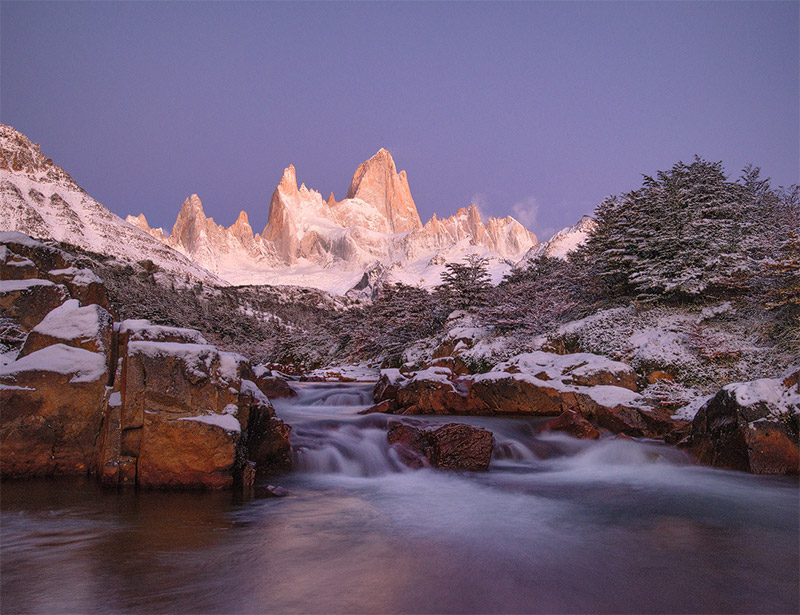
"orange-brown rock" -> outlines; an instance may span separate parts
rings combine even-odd
[[[15,255],[26,258],[33,262],[40,272],[64,269],[72,266],[75,261],[74,257],[64,251],[32,239],[21,233],[3,233],[3,244]]]
[[[18,280],[39,278],[40,276],[38,267],[29,259],[15,253],[7,246],[4,245],[0,247],[0,280]]]
[[[435,358],[425,364],[422,369],[426,369],[432,367],[444,367],[450,370],[457,375],[464,375],[470,373],[468,368],[464,362],[459,357],[446,356]]]
[[[56,343],[0,368],[0,405],[2,409],[2,420],[0,424],[0,474],[5,477],[17,477],[83,474],[95,471],[95,442],[100,431],[107,375],[105,355]]]
[[[368,408],[361,411],[358,413],[363,415],[377,413],[388,413],[390,414],[396,412],[397,408],[397,400],[388,399],[373,405]]]
[[[526,379],[507,374],[501,376],[490,373],[473,379],[469,394],[469,405],[472,413],[489,415],[500,414],[522,414],[547,416],[560,414],[567,410],[580,408],[577,396],[574,391],[557,389],[541,379],[538,383],[532,379]]]
[[[647,380],[648,384],[654,384],[660,381],[670,381],[670,382],[674,380],[674,376],[668,372],[661,370],[654,370],[647,375]]]
[[[394,421],[388,424],[387,441],[395,450],[404,464],[415,469],[431,465],[440,469],[452,470],[487,471],[491,458],[493,443],[493,434],[485,429],[465,424],[449,423],[439,427],[427,427],[417,424],[411,424]]]
[[[385,370],[375,389],[375,400],[380,406],[372,407],[370,411],[386,411],[402,414],[522,415],[555,416],[570,411],[576,412],[596,426],[638,437],[662,438],[681,427],[664,409],[650,407],[636,391],[635,373],[629,366],[594,355],[564,356],[538,352],[521,355],[497,366],[485,374],[457,376],[447,367],[433,367],[417,372],[403,373],[397,370]]]
[[[800,397],[785,387],[781,381],[765,379],[746,383],[737,383],[725,386],[699,410],[692,423],[691,432],[684,446],[703,463],[726,468],[761,474],[797,474],[800,470],[800,448],[799,444],[800,424]]]
[[[160,342],[128,341],[127,353],[124,357],[123,380],[121,387],[123,429],[142,427],[145,413],[170,413],[176,417],[194,415],[206,410],[219,413],[230,404],[236,405],[238,398],[238,389],[231,389],[239,384],[233,372],[228,380],[222,372],[220,354],[213,346],[200,344],[179,344],[171,342]]]
[[[386,369],[381,371],[381,375],[373,391],[374,402],[379,403],[386,400],[396,400],[398,393],[406,378],[401,374],[400,370],[394,369]]]
[[[48,313],[63,303],[69,296],[67,289],[62,285],[58,285],[48,280],[33,279],[31,280],[16,280],[0,281],[0,316],[13,320],[24,330],[29,331],[43,320]]]
[[[113,333],[112,317],[105,309],[95,304],[82,307],[77,299],[71,299],[49,312],[42,321],[33,328],[27,337],[18,357],[23,357],[51,345],[59,343],[107,355],[111,354]]]
[[[106,287],[100,279],[91,270],[73,267],[69,267],[64,269],[47,271],[47,278],[56,283],[65,285],[68,289],[71,297],[78,300],[84,305],[97,304],[109,312],[113,311]]]
[[[396,399],[399,408],[408,408],[415,406],[415,414],[469,414],[469,404],[463,390],[459,390],[459,382],[455,381],[453,373],[448,368],[437,367],[418,372],[397,391]]]
[[[436,468],[451,470],[487,471],[490,463],[493,445],[493,434],[485,429],[464,424],[450,423],[432,431],[427,435],[431,448],[431,464]]]
[[[618,434],[622,433],[634,437],[643,437],[661,439],[683,426],[682,422],[674,421],[668,411],[660,408],[654,408],[648,409],[637,406],[621,404],[613,406],[605,406],[598,404],[589,404],[589,408],[584,410],[585,415],[601,427]]]
[[[637,375],[631,366],[602,356],[588,353],[557,354],[539,351],[535,351],[518,355],[496,366],[492,371],[499,372],[531,374],[542,380],[556,380],[565,384],[585,387],[600,386],[613,386],[638,391]]]
[[[147,413],[144,418],[141,446],[137,466],[137,482],[141,487],[160,488],[194,488],[223,489],[233,487],[236,452],[240,432],[226,429],[218,424],[202,422],[190,417],[171,418],[168,413]]]
[[[537,431],[557,431],[566,433],[574,437],[582,439],[598,439],[600,434],[597,428],[577,412],[573,410],[567,410],[556,418],[548,421],[538,426]]]
[[[800,393],[800,368],[784,378],[783,384],[788,390],[793,388],[796,392]]]

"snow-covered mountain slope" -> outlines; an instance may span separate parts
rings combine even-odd
[[[346,199],[337,202],[332,194],[325,200],[319,192],[297,184],[296,171],[292,165],[286,168],[271,198],[268,222],[261,234],[254,234],[245,212],[241,212],[235,224],[226,228],[206,217],[199,199],[195,194],[184,202],[172,231],[168,237],[159,229],[150,229],[143,216],[128,217],[128,221],[179,251],[207,269],[234,284],[295,284],[344,293],[362,278],[366,270],[382,270],[382,279],[426,286],[438,285],[445,263],[461,260],[468,253],[479,253],[491,261],[493,277],[499,279],[529,249],[536,244],[536,236],[513,218],[491,218],[484,224],[475,205],[460,210],[450,218],[440,219],[434,215],[423,227],[411,195],[405,171],[398,172],[389,151],[382,149],[356,169]]]
[[[65,242],[90,251],[135,261],[148,259],[162,268],[192,279],[210,283],[225,284],[218,278],[148,234],[126,222],[91,197],[60,167],[40,152],[39,146],[12,127],[0,124],[0,231],[18,231],[34,237]]]
[[[585,242],[592,231],[596,228],[597,222],[588,216],[584,216],[578,223],[557,232],[547,241],[535,245],[527,251],[517,266],[524,266],[528,263],[542,256],[553,258],[565,258],[568,253],[576,249]]]

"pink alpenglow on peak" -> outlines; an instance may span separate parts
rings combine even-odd
[[[382,148],[371,158],[360,165],[353,176],[346,198],[338,202],[332,192],[325,200],[321,193],[299,183],[294,165],[286,166],[271,196],[268,221],[262,233],[254,235],[246,214],[242,212],[231,227],[226,228],[205,217],[200,201],[194,195],[184,203],[167,244],[234,284],[271,283],[311,286],[342,294],[356,284],[366,270],[378,267],[389,272],[392,280],[426,286],[438,284],[445,263],[459,260],[468,253],[477,252],[492,260],[493,279],[500,279],[509,266],[507,261],[515,261],[536,244],[536,236],[512,217],[482,219],[475,205],[459,209],[454,215],[446,218],[432,217],[423,227],[409,188],[406,173],[398,171],[390,153]],[[142,219],[135,224],[157,237],[155,232],[144,227]]]
[[[267,224],[261,234],[254,233],[246,212],[241,211],[231,226],[222,226],[206,215],[200,197],[194,193],[183,202],[170,233],[150,226],[144,214],[122,220],[95,201],[25,137],[10,127],[0,125],[0,182],[8,187],[0,194],[0,229],[67,242],[93,251],[136,261],[149,260],[163,268],[189,278],[215,284],[284,284],[313,287],[343,295],[355,287],[368,271],[377,283],[398,282],[429,287],[438,284],[445,265],[474,252],[489,259],[492,279],[496,281],[537,242],[535,236],[512,217],[482,220],[475,206],[466,207],[449,217],[433,217],[423,227],[404,171],[399,172],[390,153],[383,149],[357,167],[344,200],[337,201],[333,192],[327,197],[299,182],[294,165],[285,168],[271,197]]]
[[[402,232],[420,228],[422,224],[409,188],[406,171],[397,172],[395,163],[390,153],[382,147],[374,156],[360,165],[354,175],[346,198],[351,199],[357,198],[372,204],[389,220],[392,232]]]

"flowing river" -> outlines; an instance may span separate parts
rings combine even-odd
[[[458,473],[404,468],[386,443],[386,416],[356,414],[370,403],[371,384],[298,384],[299,398],[276,403],[277,415],[293,426],[294,471],[270,480],[288,491],[287,497],[238,499],[227,493],[169,493],[105,490],[86,480],[3,482],[0,524],[0,607],[3,613],[177,613],[443,613],[682,612],[795,613],[799,610],[800,553],[798,481],[793,478],[761,477],[695,466],[674,447],[622,440],[580,441],[557,435],[535,435],[537,419],[425,417],[430,422],[466,421],[495,433],[495,451],[489,473]]]

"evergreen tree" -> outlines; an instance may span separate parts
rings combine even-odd
[[[753,283],[752,278],[769,249],[776,194],[770,189],[768,180],[761,180],[758,168],[748,167],[739,183],[727,181],[720,162],[712,163],[698,157],[690,164],[679,162],[666,172],[661,171],[654,177],[644,176],[642,187],[619,198],[606,199],[595,212],[598,226],[579,254],[593,269],[607,295],[631,295],[643,298],[656,298],[664,295],[679,298],[696,298],[709,293],[718,295],[741,291]]]
[[[441,277],[442,283],[437,289],[437,297],[452,310],[460,310],[475,309],[485,306],[491,285],[488,270],[488,260],[475,254],[470,254],[465,259],[465,263],[447,263]]]

